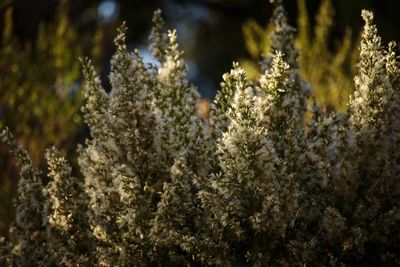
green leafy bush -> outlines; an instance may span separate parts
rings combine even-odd
[[[84,118],[91,130],[91,137],[79,150],[79,162],[84,181],[71,176],[71,167],[54,147],[47,152],[49,184],[45,184],[25,151],[19,148],[8,130],[3,131],[2,140],[11,146],[22,166],[13,238],[1,248],[3,263],[14,266],[318,266],[395,266],[400,264],[399,246],[400,236],[399,181],[400,177],[399,90],[399,68],[393,44],[384,49],[373,21],[372,12],[362,11],[365,25],[361,41],[359,68],[355,80],[355,90],[348,113],[323,113],[315,103],[312,110],[313,116],[308,126],[303,120],[310,86],[300,77],[292,28],[286,22],[283,7],[278,4],[275,11],[272,39],[273,57],[265,64],[265,72],[255,84],[249,81],[244,70],[235,62],[231,71],[223,76],[222,86],[212,106],[209,121],[200,117],[197,110],[199,95],[186,78],[187,68],[177,44],[175,31],[164,32],[159,10],[155,14],[150,48],[161,65],[145,65],[138,52],[128,53],[125,44],[125,26],[121,27],[115,39],[116,52],[111,62],[111,93],[105,92],[89,59],[82,60],[86,81]]]

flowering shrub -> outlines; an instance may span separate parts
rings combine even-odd
[[[394,266],[400,264],[400,197],[399,106],[399,68],[393,44],[384,49],[369,11],[362,12],[365,25],[361,41],[359,70],[354,82],[356,90],[350,102],[348,114],[323,113],[315,103],[311,112],[314,116],[307,126],[303,120],[310,86],[299,74],[293,31],[287,24],[283,8],[278,1],[273,19],[272,57],[264,62],[265,72],[256,83],[249,81],[244,70],[236,62],[229,73],[224,74],[220,90],[212,106],[209,121],[198,115],[199,96],[194,86],[186,80],[187,68],[177,44],[175,31],[164,32],[160,12],[155,13],[150,47],[160,66],[144,64],[137,50],[130,54],[125,47],[125,26],[121,26],[115,39],[116,52],[112,60],[110,79],[112,90],[108,95],[104,90],[89,59],[82,60],[86,82],[84,118],[91,130],[91,137],[79,150],[79,162],[84,180],[72,177],[70,167],[60,152],[51,147],[47,153],[49,183],[44,184],[44,178],[32,164],[26,152],[18,147],[8,130],[3,131],[1,139],[12,147],[22,166],[17,203],[17,215],[9,243],[4,241],[0,251],[2,264],[14,266],[321,266]]]

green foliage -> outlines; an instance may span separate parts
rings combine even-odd
[[[36,44],[32,45],[28,44],[26,48],[22,47],[11,34],[12,20],[11,9],[7,11],[6,29],[4,33],[1,54],[3,60],[1,65],[2,73],[8,73],[1,81],[1,90],[2,125],[6,124],[21,138],[20,142],[24,144],[31,153],[35,162],[39,161],[45,149],[52,143],[60,144],[77,129],[76,124],[80,122],[77,112],[79,107],[79,99],[72,95],[73,91],[71,87],[79,79],[79,65],[76,60],[76,55],[80,54],[80,48],[76,45],[77,39],[75,32],[70,30],[65,12],[62,8],[55,24],[49,26],[49,30],[42,26]],[[46,136],[47,143],[42,139]],[[37,125],[43,125],[43,127],[34,127]]]
[[[36,42],[22,45],[13,34],[12,9],[8,8],[5,13],[5,19],[2,40],[0,47],[0,72],[2,76],[0,83],[0,127],[7,125],[18,137],[18,142],[26,147],[34,163],[44,169],[45,163],[42,157],[45,149],[52,145],[61,146],[71,154],[75,148],[74,142],[67,142],[68,139],[75,140],[82,130],[83,122],[78,112],[82,102],[82,97],[79,93],[80,65],[76,58],[83,53],[83,46],[77,34],[77,30],[70,23],[67,16],[68,8],[67,4],[61,4],[57,12],[54,23],[41,25]],[[6,149],[2,145],[0,154],[2,172],[0,178],[1,185],[0,231],[4,232],[12,215],[11,201],[14,181],[16,170],[12,168],[12,159],[6,154]]]
[[[343,111],[347,110],[347,103],[350,95],[354,90],[353,82],[352,78],[355,72],[356,48],[352,42],[352,33],[350,29],[346,30],[342,40],[338,41],[333,52],[330,46],[330,32],[332,28],[334,19],[334,11],[331,0],[322,0],[320,6],[318,13],[315,19],[315,25],[312,30],[310,26],[310,18],[307,11],[305,0],[298,0],[298,30],[296,38],[296,44],[301,52],[299,57],[300,73],[313,87],[313,94],[316,98],[318,103],[325,109]],[[244,38],[247,50],[251,56],[251,60],[243,60],[242,63],[248,73],[250,78],[255,79],[259,77],[261,70],[258,62],[262,61],[262,57],[273,55],[273,49],[271,49],[271,36],[273,32],[274,26],[272,22],[268,23],[264,28],[258,24],[253,20],[248,20],[243,26],[243,30]]]
[[[400,234],[400,189],[400,151],[400,71],[393,43],[384,48],[373,21],[372,13],[364,10],[362,14],[365,24],[361,40],[359,66],[355,80],[355,91],[349,103],[349,111],[325,113],[314,102],[308,126],[304,118],[310,87],[300,76],[292,28],[288,24],[279,0],[274,13],[271,43],[273,54],[263,62],[264,72],[257,81],[251,83],[245,71],[237,62],[231,71],[223,76],[222,88],[212,106],[209,121],[203,120],[196,110],[200,99],[194,86],[187,81],[187,68],[177,44],[175,31],[164,32],[159,10],[155,14],[151,48],[160,65],[146,65],[137,50],[128,53],[125,42],[125,24],[120,28],[115,39],[116,52],[111,61],[111,93],[106,93],[90,60],[82,59],[86,84],[85,91],[84,118],[91,131],[91,136],[79,150],[79,162],[84,182],[71,176],[71,168],[63,156],[54,147],[47,152],[49,184],[32,164],[27,153],[18,147],[7,128],[1,133],[1,140],[10,146],[21,163],[14,237],[0,244],[0,262],[6,266],[253,266],[398,266],[400,262],[399,248]]]

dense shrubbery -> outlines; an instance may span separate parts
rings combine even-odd
[[[312,109],[313,119],[306,126],[303,118],[307,108],[306,101],[311,88],[299,74],[292,28],[287,24],[283,8],[278,2],[273,19],[274,28],[271,41],[272,57],[264,62],[265,72],[255,84],[249,81],[244,70],[235,62],[231,71],[223,76],[222,88],[215,99],[208,122],[197,114],[199,95],[186,78],[187,69],[177,44],[175,31],[163,32],[160,12],[155,13],[151,49],[161,65],[145,65],[138,52],[128,53],[125,44],[125,27],[121,27],[115,40],[117,50],[113,58],[110,77],[112,92],[105,93],[90,60],[83,60],[86,83],[84,114],[92,136],[79,150],[79,161],[84,181],[71,176],[71,167],[54,147],[47,152],[49,184],[44,185],[42,176],[32,164],[26,152],[19,148],[6,129],[1,138],[12,147],[22,165],[17,204],[17,215],[11,238],[1,249],[2,263],[19,266],[51,265],[66,266],[291,266],[392,266],[400,264],[399,245],[400,238],[399,141],[399,68],[393,44],[384,49],[372,20],[372,13],[363,10],[365,25],[362,35],[358,73],[355,79],[355,91],[346,114],[334,113],[324,114],[315,103]]]

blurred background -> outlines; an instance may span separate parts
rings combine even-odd
[[[114,49],[112,41],[117,27],[125,20],[128,27],[127,40],[130,49],[138,48],[147,63],[154,60],[147,48],[153,10],[162,9],[167,28],[176,28],[179,41],[189,68],[189,78],[198,88],[206,103],[213,98],[218,88],[223,73],[229,71],[233,61],[240,61],[251,78],[256,78],[260,71],[258,64],[264,54],[268,54],[270,28],[268,23],[272,13],[272,4],[266,0],[86,0],[79,1],[57,0],[0,0],[0,127],[7,125],[17,138],[18,142],[27,149],[36,165],[42,170],[46,170],[43,154],[46,148],[53,145],[63,149],[74,166],[76,162],[75,151],[77,143],[83,143],[89,132],[83,124],[80,109],[82,102],[82,78],[78,57],[87,56],[92,58],[100,74],[105,88],[110,89],[108,83],[109,61]],[[283,2],[288,13],[289,23],[298,28],[296,41],[301,51],[300,70],[314,88],[314,95],[325,110],[345,111],[348,97],[352,90],[352,77],[356,70],[357,44],[362,23],[360,16],[362,8],[375,11],[376,23],[385,43],[392,40],[400,40],[400,17],[397,13],[400,9],[400,1],[356,0],[349,1],[345,0],[288,0]],[[0,233],[4,234],[13,217],[12,199],[15,194],[18,172],[13,159],[4,146],[0,145]],[[75,167],[75,174],[80,175]]]

